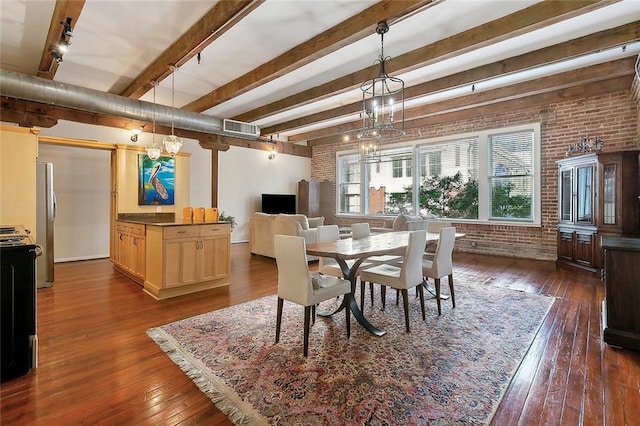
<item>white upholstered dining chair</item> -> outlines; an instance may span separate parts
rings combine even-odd
[[[439,233],[442,228],[449,227],[453,226],[452,223],[453,222],[441,220],[431,220],[431,219],[427,221],[427,233]],[[425,252],[426,258],[432,260],[436,249],[436,244],[431,244],[426,247]]]
[[[440,290],[441,278],[447,276],[450,290],[450,295],[454,309],[455,307],[455,298],[453,277],[452,254],[455,242],[455,237],[456,227],[444,227],[439,230],[439,238],[432,260],[425,254],[422,260],[422,269],[425,280],[425,286],[427,278],[433,278],[435,282],[435,286],[438,314],[441,315],[441,307]]]
[[[393,264],[402,261],[403,257],[402,255],[380,255],[367,258],[367,262],[371,265],[378,265],[386,263],[389,264]],[[371,235],[370,225],[367,221],[362,223],[355,223],[351,225],[352,233],[352,238],[357,239],[367,237]],[[361,285],[361,309],[363,309],[365,294],[365,286],[363,282]],[[373,283],[369,283],[369,287],[371,299],[371,306],[373,306],[374,290]]]
[[[325,225],[316,227],[317,233],[317,243],[336,241],[340,239],[339,233],[339,229],[337,225]],[[323,274],[338,277],[343,277],[342,271],[336,259],[321,257],[319,260],[318,271]],[[364,268],[372,266],[371,262],[366,261],[360,264],[358,271],[362,270]],[[351,268],[355,262],[354,260],[347,260],[346,263],[349,268]]]
[[[275,341],[279,343],[282,316],[283,302],[285,300],[304,306],[304,338],[303,355],[307,357],[312,308],[315,321],[315,306],[320,302],[344,295],[346,304],[346,317],[347,337],[350,337],[350,309],[348,309],[351,295],[351,283],[347,280],[338,277],[313,275],[309,270],[306,254],[306,244],[303,237],[284,235],[274,235],[274,245],[278,274],[278,297]]]
[[[406,331],[410,333],[408,305],[408,289],[416,287],[420,297],[420,301],[423,320],[425,319],[424,296],[422,283],[424,282],[422,267],[422,257],[426,241],[426,230],[410,231],[408,245],[405,251],[404,259],[401,266],[397,266],[388,264],[382,264],[365,269],[361,273],[361,279],[363,283],[370,282],[381,284],[381,291],[383,310],[385,307],[387,286],[400,290],[403,298]]]

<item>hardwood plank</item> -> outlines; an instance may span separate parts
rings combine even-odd
[[[277,274],[275,260],[249,254],[248,244],[232,244],[232,284],[229,288],[212,290],[158,302],[143,293],[141,287],[114,271],[108,259],[56,264],[56,284],[51,288],[38,290],[38,334],[40,342],[40,366],[31,373],[0,385],[0,424],[59,424],[232,424],[144,332],[149,328],[275,293]],[[454,253],[455,276],[485,285],[498,285],[532,293],[548,294],[557,298],[508,388],[492,420],[492,425],[533,424],[631,424],[639,418],[640,396],[640,353],[609,347],[601,341],[600,306],[604,295],[601,280],[587,272],[557,267],[554,262],[535,261],[460,253]]]

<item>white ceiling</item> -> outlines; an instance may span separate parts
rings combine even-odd
[[[53,80],[116,94],[121,92],[217,2],[196,0],[86,0],[79,18],[73,23],[73,41]],[[175,106],[183,106],[218,88],[376,4],[377,0],[267,0],[201,51],[200,64],[194,57],[179,68],[175,75]],[[506,40],[489,43],[485,46],[439,58],[417,69],[398,75],[410,86],[502,60],[600,31],[640,21],[640,0],[623,0],[537,30],[513,34]],[[393,23],[384,40],[384,56],[396,57],[537,4],[537,0],[442,0],[433,2],[419,12]],[[202,113],[222,118],[229,118],[373,65],[380,52],[380,39],[372,25],[370,35],[207,110]],[[55,0],[0,0],[1,68],[35,76],[40,62],[55,5]],[[476,92],[617,59],[639,55],[640,45],[637,41],[610,50],[474,84]],[[255,120],[262,128],[320,111],[359,101],[362,93],[355,89]],[[455,90],[432,93],[406,103],[407,107],[468,94],[471,87],[461,87]],[[171,106],[171,78],[165,78],[156,89],[156,102]],[[357,115],[279,133],[281,138],[338,122],[353,121]],[[148,92],[139,99],[152,101],[152,93]]]

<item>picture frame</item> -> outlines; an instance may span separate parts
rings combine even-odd
[[[175,205],[175,157],[165,156],[160,157],[156,160],[152,160],[145,154],[138,155],[138,205]]]

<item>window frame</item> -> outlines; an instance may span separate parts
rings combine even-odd
[[[408,142],[385,145],[383,150],[405,147],[410,149],[412,154],[411,163],[413,170],[421,170],[421,159],[418,153],[420,146],[437,144],[459,139],[478,138],[478,219],[448,219],[454,222],[484,224],[493,224],[536,227],[541,227],[542,212],[541,203],[542,196],[541,179],[542,174],[541,165],[541,124],[537,122],[526,124],[451,135]],[[489,139],[491,135],[521,132],[525,131],[533,131],[532,162],[532,219],[492,218],[490,213],[489,186],[492,175],[489,171],[490,158]],[[366,165],[361,162],[360,195],[360,211],[356,213],[336,212],[337,216],[351,217],[355,216],[374,217],[388,217],[380,214],[369,214],[366,210],[368,203],[368,196],[369,178]],[[412,173],[414,211],[418,211],[418,202],[417,191],[420,173]],[[336,152],[336,175],[339,181],[340,173],[340,156],[357,154],[357,149]],[[339,199],[339,192],[336,190],[336,209],[340,210]],[[336,181],[336,188],[340,187],[340,182]]]

